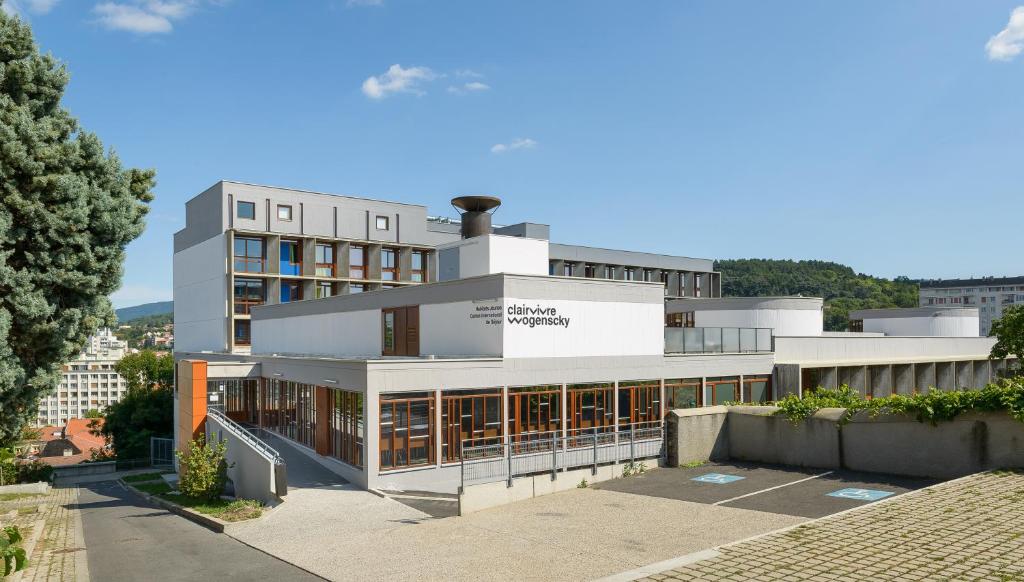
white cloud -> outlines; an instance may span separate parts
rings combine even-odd
[[[490,86],[484,83],[477,81],[465,83],[460,86],[449,86],[447,89],[448,92],[454,94],[465,94],[471,92],[479,92],[489,90]]]
[[[1020,54],[1024,48],[1024,6],[1019,6],[1012,11],[1007,26],[997,34],[989,39],[985,47],[990,60],[1010,61]]]
[[[122,30],[142,34],[160,34],[172,32],[175,21],[179,21],[190,15],[196,7],[198,0],[134,0],[130,2],[102,2],[96,5],[93,10],[98,16],[99,23],[110,30]]]
[[[410,93],[421,95],[425,93],[420,87],[422,83],[431,81],[437,78],[437,74],[427,67],[415,67],[404,68],[398,64],[394,64],[382,75],[369,77],[362,83],[362,92],[370,99],[381,99],[393,93]]]
[[[492,146],[490,151],[495,154],[500,154],[515,150],[526,149],[533,149],[538,145],[536,141],[530,138],[517,138],[506,144],[499,143]]]
[[[60,0],[4,0],[0,6],[6,14],[13,15],[22,15],[26,11],[37,14],[48,14]]]

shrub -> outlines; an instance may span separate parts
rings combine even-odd
[[[31,462],[18,464],[17,469],[17,483],[23,483],[50,482],[54,470],[52,466],[37,460]]]
[[[25,550],[20,545],[22,540],[22,536],[17,526],[8,526],[0,530],[0,556],[2,556],[4,563],[3,577],[8,576],[14,572],[22,570],[27,563],[27,556]]]
[[[207,444],[204,437],[200,437],[189,442],[187,452],[175,451],[180,463],[181,472],[178,487],[182,493],[199,499],[211,500],[219,498],[227,482],[225,455],[227,446],[224,441],[211,445]]]

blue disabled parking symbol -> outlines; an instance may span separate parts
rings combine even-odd
[[[699,482],[717,484],[725,484],[744,479],[744,477],[734,475],[730,475],[718,473],[709,473],[690,479]]]
[[[846,488],[826,494],[833,497],[856,500],[863,501],[875,501],[889,496],[894,493],[878,490],[855,488]]]

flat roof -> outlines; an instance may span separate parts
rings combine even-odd
[[[815,297],[784,296],[776,297],[737,297],[703,298],[681,297],[668,300],[669,312],[681,308],[685,310],[704,310],[708,311],[719,310],[781,309],[786,310],[821,310],[823,306],[823,299]]]
[[[979,312],[977,308],[967,307],[938,307],[927,306],[912,308],[890,308],[855,310],[849,312],[849,320],[862,319],[912,318],[931,317],[978,317]]]
[[[923,280],[919,282],[920,288],[950,288],[974,286],[1003,285],[1011,285],[1024,284],[1024,276],[1013,276],[1011,277],[991,277],[956,279],[943,279]]]

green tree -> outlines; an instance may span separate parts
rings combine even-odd
[[[991,351],[990,357],[994,359],[1000,359],[1015,355],[1019,359],[1024,359],[1024,305],[1015,305],[1004,309],[1002,316],[993,322],[989,335],[998,338]]]
[[[90,409],[86,411],[84,417],[87,419],[96,419],[103,418],[103,414],[97,409]]]
[[[107,153],[98,137],[80,128],[77,122],[60,103],[69,78],[66,68],[51,55],[41,55],[27,23],[0,10],[0,444],[16,439],[22,426],[35,415],[40,396],[56,388],[61,365],[81,351],[89,335],[102,325],[112,325],[115,319],[107,296],[121,285],[125,246],[142,233],[156,173],[151,170],[125,169],[114,152]]]
[[[151,389],[142,388],[130,389],[121,400],[107,407],[105,420],[100,432],[110,443],[117,458],[126,459],[136,459],[145,458],[150,455],[150,437],[170,437],[173,429],[173,394],[170,386],[159,386]]]
[[[142,350],[136,353],[125,355],[114,367],[115,371],[125,380],[129,391],[138,389],[171,388],[173,383],[174,369],[173,358],[165,352],[161,354],[151,350]]]

